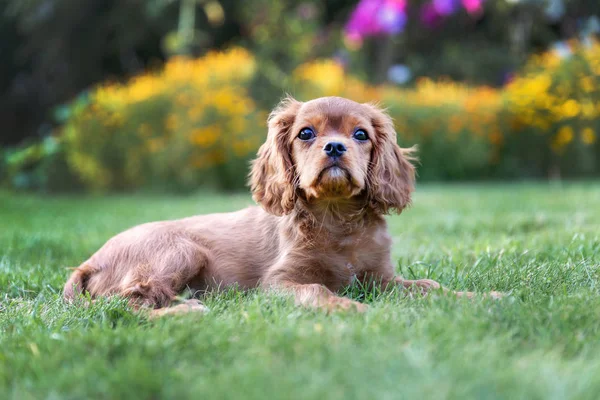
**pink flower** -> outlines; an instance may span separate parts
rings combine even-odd
[[[462,0],[462,4],[463,6],[469,14],[473,14],[480,13],[482,10],[482,0]]]
[[[351,16],[345,28],[346,37],[356,40],[368,36],[372,36],[382,34],[392,35],[401,32],[404,28],[407,19],[406,14],[406,0],[361,0],[356,7]]]

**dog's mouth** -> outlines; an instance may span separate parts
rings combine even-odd
[[[311,186],[305,190],[308,196],[314,198],[326,198],[330,199],[339,198],[349,198],[359,193],[362,189],[360,185],[353,176],[349,169],[336,163],[332,163],[321,170]]]
[[[350,171],[336,163],[328,166],[321,170],[316,180],[317,185],[327,176],[327,178],[335,180],[343,178],[350,182],[352,182]]]

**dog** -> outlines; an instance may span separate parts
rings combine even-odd
[[[125,296],[137,307],[149,308],[153,316],[191,311],[207,311],[196,298],[174,305],[174,299],[186,288],[200,292],[236,285],[242,289],[261,288],[291,294],[299,305],[328,311],[349,310],[366,311],[366,305],[335,294],[356,279],[361,283],[378,282],[384,287],[395,285],[412,293],[426,294],[433,290],[471,298],[474,292],[451,292],[430,279],[406,280],[395,274],[390,252],[392,241],[384,218],[386,214],[402,212],[410,203],[415,179],[412,150],[398,147],[392,118],[371,103],[361,104],[341,97],[324,97],[303,103],[287,96],[269,115],[267,137],[251,167],[250,185],[254,200],[260,205],[230,213],[196,216],[179,220],[149,223],[137,226],[115,236],[72,273],[64,288],[64,297],[69,300],[86,291],[92,296]],[[491,292],[492,297],[500,297],[499,293]]]

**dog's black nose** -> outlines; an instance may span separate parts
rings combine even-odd
[[[328,156],[333,157],[339,157],[343,155],[347,150],[346,146],[343,144],[339,142],[330,142],[325,145],[323,149]]]

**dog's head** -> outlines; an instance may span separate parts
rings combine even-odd
[[[260,148],[257,159],[253,162],[250,181],[254,199],[270,213],[281,215],[291,212],[298,197],[302,196],[308,202],[324,200],[331,201],[355,198],[366,198],[371,207],[382,214],[394,211],[400,212],[409,204],[414,182],[414,168],[410,162],[410,150],[400,148],[396,143],[396,135],[391,118],[373,104],[360,104],[341,97],[325,97],[303,103],[287,97],[273,110],[268,121],[269,130],[267,140]]]

